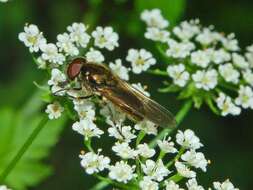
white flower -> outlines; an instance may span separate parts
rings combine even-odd
[[[122,161],[118,162],[115,162],[117,163],[113,166],[110,166],[109,171],[110,169],[109,176],[110,178],[119,182],[127,183],[130,180],[136,176],[134,173],[135,168],[133,165],[132,167],[126,163]]]
[[[217,105],[220,109],[222,112],[222,116],[225,116],[229,114],[235,115],[239,115],[241,111],[241,109],[235,105],[232,101],[231,97],[227,96],[223,93],[219,93],[219,97],[216,99]]]
[[[140,83],[135,83],[131,84],[134,88],[144,94],[145,96],[150,97],[150,94],[146,89],[147,86],[142,86],[142,84]]]
[[[145,158],[150,158],[154,156],[156,152],[155,151],[154,149],[150,148],[149,147],[145,142],[144,144],[140,144],[137,146],[137,150],[138,154],[139,155]]]
[[[3,3],[8,2],[8,0],[0,0],[0,2],[3,2]],[[5,190],[5,189],[1,189],[1,186],[0,186],[0,190]],[[5,187],[3,186],[3,187]],[[8,188],[6,187],[6,188]],[[6,189],[7,190],[7,189]]]
[[[59,118],[64,110],[64,108],[57,102],[55,102],[52,104],[47,105],[47,107],[45,111],[48,115],[49,119],[55,119]]]
[[[116,152],[116,156],[117,155],[124,159],[133,159],[137,156],[137,152],[133,149],[132,150],[128,143],[124,142],[123,143],[117,142],[116,142],[114,146],[112,148],[113,151]]]
[[[233,53],[232,56],[233,61],[234,65],[242,69],[247,69],[249,66],[249,64],[243,56],[239,54],[235,53]]]
[[[76,122],[72,125],[72,129],[82,135],[84,135],[86,140],[87,140],[92,137],[100,137],[104,132],[97,127],[91,120],[87,119],[83,119],[78,122]]]
[[[80,46],[84,48],[87,47],[88,42],[89,44],[90,37],[86,32],[87,28],[88,27],[81,23],[73,23],[72,25],[67,27],[67,30],[71,33],[69,34],[71,39],[71,40],[75,42],[78,46]]]
[[[238,45],[238,41],[239,40],[235,39],[235,35],[233,33],[231,34],[230,34],[226,37],[222,37],[221,40],[222,43],[224,48],[231,51],[238,51],[240,49]]]
[[[200,89],[203,89],[207,91],[216,87],[218,81],[217,80],[218,75],[216,70],[215,69],[211,69],[211,70],[204,71],[200,71],[200,70],[196,72],[196,73],[192,75],[192,77],[195,82],[195,86]]]
[[[156,182],[151,180],[149,177],[145,176],[141,182],[140,180],[139,186],[141,189],[142,190],[158,190],[159,188],[159,184]]]
[[[218,182],[214,182],[213,185],[215,190],[239,190],[239,189],[234,187],[234,186],[229,180],[228,178],[227,180],[222,183]]]
[[[253,72],[249,69],[247,69],[247,70],[243,72],[243,77],[246,82],[250,85],[253,86]]]
[[[180,129],[176,135],[176,141],[177,143],[185,148],[191,149],[195,150],[198,149],[203,146],[199,139],[192,130],[188,129],[183,132]]]
[[[74,109],[76,110],[78,114],[81,119],[87,119],[93,121],[91,120],[95,120],[95,109],[93,103],[89,101],[83,101],[83,103],[81,104],[76,104],[74,105]]]
[[[25,46],[29,47],[30,52],[38,52],[41,45],[46,44],[46,40],[43,36],[42,32],[40,32],[37,26],[33,24],[29,24],[31,25],[26,25],[24,28],[24,32],[21,32],[18,37],[19,37],[19,40],[23,42],[25,45]]]
[[[150,39],[154,41],[166,42],[168,39],[170,35],[170,33],[168,31],[159,29],[159,28],[154,27],[151,27],[147,28],[147,30],[144,35],[145,35],[145,38]]]
[[[221,48],[222,49],[216,50],[212,50],[212,52],[210,48],[210,52],[211,60],[212,61],[217,64],[223,63],[229,61],[230,61],[231,57],[231,54],[226,51],[225,50]]]
[[[180,186],[173,181],[171,179],[168,183],[168,181],[165,181],[166,187],[166,189],[164,190],[183,190],[183,189],[179,187]]]
[[[192,178],[194,179],[189,179],[186,184],[186,185],[188,189],[189,190],[204,190],[204,188],[202,186],[198,185],[196,178]]]
[[[185,161],[190,165],[196,168],[200,168],[205,172],[206,172],[206,168],[208,163],[206,159],[205,158],[204,154],[200,152],[195,152],[195,150],[191,150],[186,152],[181,156],[181,159]]]
[[[64,73],[63,73],[58,69],[54,68],[53,70],[52,68],[51,74],[51,78],[48,82],[48,86],[49,85],[53,87],[51,89],[52,93],[57,93],[57,95],[61,96],[65,94],[65,92],[62,87],[59,86],[60,83],[66,81],[66,77]]]
[[[179,86],[182,87],[184,87],[187,83],[189,79],[190,75],[189,74],[185,69],[185,66],[183,64],[180,64],[176,65],[168,66],[167,69],[168,75],[172,78],[174,83]]]
[[[62,65],[65,60],[65,57],[60,53],[58,53],[58,50],[55,44],[50,43],[48,44],[44,44],[40,45],[40,48],[43,53],[42,54],[42,59],[43,59],[52,63],[57,63],[61,65]]]
[[[155,64],[156,62],[157,61],[153,58],[152,54],[144,49],[137,50],[135,49],[130,49],[126,58],[127,61],[131,62],[132,70],[135,74],[138,74],[142,72],[142,71],[146,71],[150,66]]]
[[[246,48],[248,52],[252,52],[253,54],[253,44],[247,47]]]
[[[196,173],[193,171],[192,171],[185,165],[181,162],[176,161],[175,164],[175,166],[179,174],[184,177],[188,178],[192,178],[196,177]]]
[[[150,177],[152,179],[160,182],[161,181],[167,176],[171,173],[164,165],[161,159],[156,162],[155,162],[152,160],[146,160],[145,164],[141,164],[142,169],[144,173]]]
[[[111,51],[116,47],[118,47],[119,46],[118,41],[119,38],[117,33],[113,31],[112,27],[107,27],[103,28],[101,27],[97,27],[95,31],[92,32],[92,36],[95,40],[95,46],[99,47],[100,48],[105,48]]]
[[[183,42],[179,43],[172,39],[169,39],[168,42],[169,47],[166,51],[166,53],[169,57],[178,58],[184,58],[190,55],[190,52],[195,49],[195,45],[193,43],[189,42]]]
[[[248,52],[245,53],[245,57],[246,57],[248,62],[249,62],[251,69],[253,66],[253,45],[249,46],[246,48]]]
[[[219,71],[221,75],[225,80],[225,81],[235,83],[233,84],[237,84],[239,81],[240,73],[235,69],[231,63],[226,63],[228,64],[220,65],[219,67]]]
[[[142,120],[144,121],[139,122],[136,124],[135,125],[135,129],[139,130],[143,130],[145,133],[150,134],[156,135],[157,133],[157,127],[155,127],[155,124],[150,121],[146,120]]]
[[[36,63],[39,69],[46,69],[47,65],[46,61],[45,61],[40,57],[38,57],[36,61]]]
[[[51,74],[51,78],[48,82],[48,85],[52,86],[53,85],[57,85],[61,82],[62,82],[66,81],[66,77],[65,74],[58,69],[54,68],[53,70],[52,68]]]
[[[87,52],[85,56],[87,61],[90,62],[98,63],[102,63],[105,59],[102,53],[98,50],[96,50],[92,48],[90,48],[88,52]]]
[[[253,109],[253,93],[252,89],[248,86],[243,86],[241,85],[239,90],[238,93],[239,94],[237,98],[236,97],[235,102],[237,105],[241,105],[244,108],[249,108]]]
[[[215,42],[217,39],[217,33],[212,31],[208,28],[204,28],[202,32],[198,34],[197,38],[196,36],[196,41],[200,43],[201,45],[206,46],[210,45],[210,44]]]
[[[128,68],[122,65],[122,63],[121,59],[117,59],[116,58],[115,63],[110,62],[109,65],[110,69],[117,75],[122,79],[127,81],[128,79],[129,81],[129,73],[128,75],[129,70]]]
[[[110,136],[111,136],[121,141],[126,141],[124,142],[130,143],[132,139],[136,138],[136,134],[135,136],[134,131],[132,131],[132,127],[130,126],[123,126],[116,124],[115,126],[113,125],[112,127],[108,128],[109,137]]]
[[[210,62],[210,55],[208,51],[204,50],[205,51],[201,50],[197,50],[197,51],[191,53],[191,61],[192,63],[197,65],[203,68],[206,68]]]
[[[184,21],[178,26],[174,27],[173,29],[173,33],[179,38],[183,41],[187,41],[191,39],[192,37],[200,32],[200,28],[198,24],[199,24],[199,20],[191,20],[190,22]]]
[[[165,20],[161,14],[161,11],[158,9],[153,9],[151,10],[144,10],[141,14],[141,20],[142,20],[150,27],[154,27],[162,29],[168,27],[169,24],[167,20]]]
[[[158,145],[161,150],[165,153],[176,153],[177,151],[177,150],[174,146],[174,142],[169,141],[171,140],[171,137],[166,138],[168,139],[163,139],[163,141],[159,140],[157,142]]]
[[[73,56],[77,56],[79,53],[79,51],[77,47],[75,47],[74,43],[73,45],[73,40],[71,38],[69,34],[65,33],[61,34],[60,33],[57,37],[58,42],[56,44],[59,48],[60,51],[64,51],[67,55]]]
[[[102,171],[106,168],[109,168],[110,159],[109,158],[102,155],[96,154],[92,152],[89,152],[84,155],[80,155],[79,157],[81,158],[81,165],[85,170],[87,174],[99,173],[97,172]]]

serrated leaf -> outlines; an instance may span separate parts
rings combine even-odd
[[[144,10],[145,9],[152,9],[157,8],[161,10],[164,17],[169,20],[172,25],[174,25],[182,15],[185,8],[186,2],[185,0],[135,0],[135,6],[137,10],[138,11],[140,12]]]
[[[50,175],[52,170],[49,166],[42,162],[48,155],[52,146],[55,145],[64,126],[64,122],[67,120],[64,116],[57,120],[49,121],[47,125],[43,129],[15,167],[4,182],[14,189],[24,190],[31,186],[34,186]],[[13,158],[17,152],[34,129],[38,124],[43,117],[40,115],[36,115],[28,119],[22,115],[22,113],[9,109],[2,108],[0,111],[0,119],[2,124],[0,127],[0,170],[1,174],[3,171]]]

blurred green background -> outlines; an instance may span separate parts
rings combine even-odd
[[[124,58],[128,48],[138,48],[143,47],[152,51],[152,44],[143,38],[144,25],[139,19],[140,11],[146,8],[161,8],[166,18],[170,19],[172,25],[184,19],[199,18],[203,25],[215,25],[218,30],[229,33],[234,31],[242,47],[249,45],[253,42],[253,0],[247,0],[214,0],[210,1],[196,0],[134,0],[60,0],[10,0],[10,2],[0,4],[0,129],[0,172],[39,120],[45,107],[40,98],[41,94],[33,84],[33,80],[43,84],[45,74],[37,69],[27,48],[18,41],[18,33],[22,31],[25,23],[33,23],[39,26],[49,41],[54,42],[57,34],[65,31],[67,26],[74,22],[84,22],[92,28],[97,25],[112,25],[120,35],[120,46],[112,57],[108,58],[109,61],[119,57]],[[246,190],[251,190],[253,186],[253,179],[252,175],[253,167],[253,111],[245,111],[238,117],[221,118],[213,114],[205,106],[200,110],[192,110],[179,128],[193,128],[205,146],[202,150],[212,162],[209,166],[207,173],[200,173],[199,182],[207,187],[215,180],[223,181],[229,177],[236,186]],[[18,190],[22,190],[24,186],[32,186],[27,189],[46,190],[57,189],[66,190],[73,189],[78,190],[87,189],[96,183],[93,178],[87,176],[80,167],[78,155],[82,147],[82,138],[71,130],[71,121],[69,121],[64,117],[58,121],[50,122],[39,138],[9,178],[6,183],[15,180],[14,186]],[[153,87],[162,85],[161,78],[142,75],[137,77],[131,76],[131,82],[142,82],[149,85],[152,94],[158,102],[164,103],[174,114],[179,109],[182,102],[175,101],[175,95],[159,95]]]

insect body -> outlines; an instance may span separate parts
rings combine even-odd
[[[77,58],[72,61],[68,67],[67,72],[68,77],[72,80],[78,77],[78,78],[82,83],[85,88],[89,91],[93,93],[98,93],[107,99],[111,102],[117,107],[129,116],[134,120],[139,121],[146,119],[150,121],[159,126],[166,127],[174,127],[176,124],[175,120],[172,114],[165,108],[145,95],[141,92],[133,87],[125,81],[124,81],[114,74],[113,74],[111,70],[105,66],[101,64],[89,63],[83,58]]]

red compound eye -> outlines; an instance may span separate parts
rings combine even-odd
[[[77,58],[73,60],[68,67],[67,72],[68,78],[72,80],[76,78],[79,74],[83,65],[86,61],[85,59],[81,58]]]

